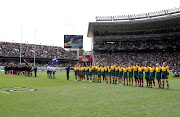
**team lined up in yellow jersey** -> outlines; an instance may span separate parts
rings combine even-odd
[[[146,80],[146,87],[153,88],[155,88],[155,78],[157,79],[158,83],[158,88],[163,89],[164,89],[164,84],[166,79],[167,87],[168,90],[169,88],[168,78],[169,72],[169,68],[164,61],[162,68],[157,62],[156,67],[154,67],[152,63],[150,66],[147,65],[146,64],[144,68],[141,64],[139,65],[138,66],[135,62],[134,67],[131,63],[128,68],[125,64],[122,68],[122,65],[116,65],[112,64],[111,66],[99,66],[98,64],[93,66],[86,66],[86,67],[82,65],[76,65],[74,69],[75,75],[75,81],[78,81],[104,83],[124,85],[133,86],[143,87],[144,85],[144,77]],[[133,80],[135,80],[135,84],[134,84]],[[162,82],[162,86],[161,84]]]

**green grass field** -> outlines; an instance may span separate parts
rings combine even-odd
[[[123,116],[134,117],[180,117],[180,79],[176,78],[172,78],[171,74],[169,80],[170,86],[170,90],[155,89],[127,86],[112,85],[108,84],[103,84],[83,82],[75,82],[73,72],[70,73],[70,80],[67,82],[65,72],[56,72],[56,79],[46,79],[46,72],[38,72],[38,77],[36,78],[32,77],[18,76],[5,75],[4,72],[0,72],[0,88],[19,87],[23,87],[34,88],[38,91],[28,92],[11,92],[4,90],[0,90],[11,94],[7,94],[0,91],[0,117],[110,117],[119,117]]]

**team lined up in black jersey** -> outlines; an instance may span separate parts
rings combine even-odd
[[[32,72],[33,70],[31,65],[21,64],[23,65],[10,64],[8,65],[6,65],[4,69],[6,75],[7,74],[20,75],[31,76],[32,78]]]

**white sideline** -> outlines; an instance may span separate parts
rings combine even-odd
[[[7,94],[11,94],[10,93],[3,91],[0,90],[0,92]]]

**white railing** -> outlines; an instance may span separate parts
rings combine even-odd
[[[125,20],[129,21],[130,20],[142,19],[146,19],[162,16],[168,16],[174,14],[179,14],[180,12],[180,6],[179,8],[169,9],[158,11],[146,13],[137,14],[136,16],[136,14],[128,15],[112,16],[96,16],[96,21],[113,21],[111,22],[116,21],[121,21]]]

